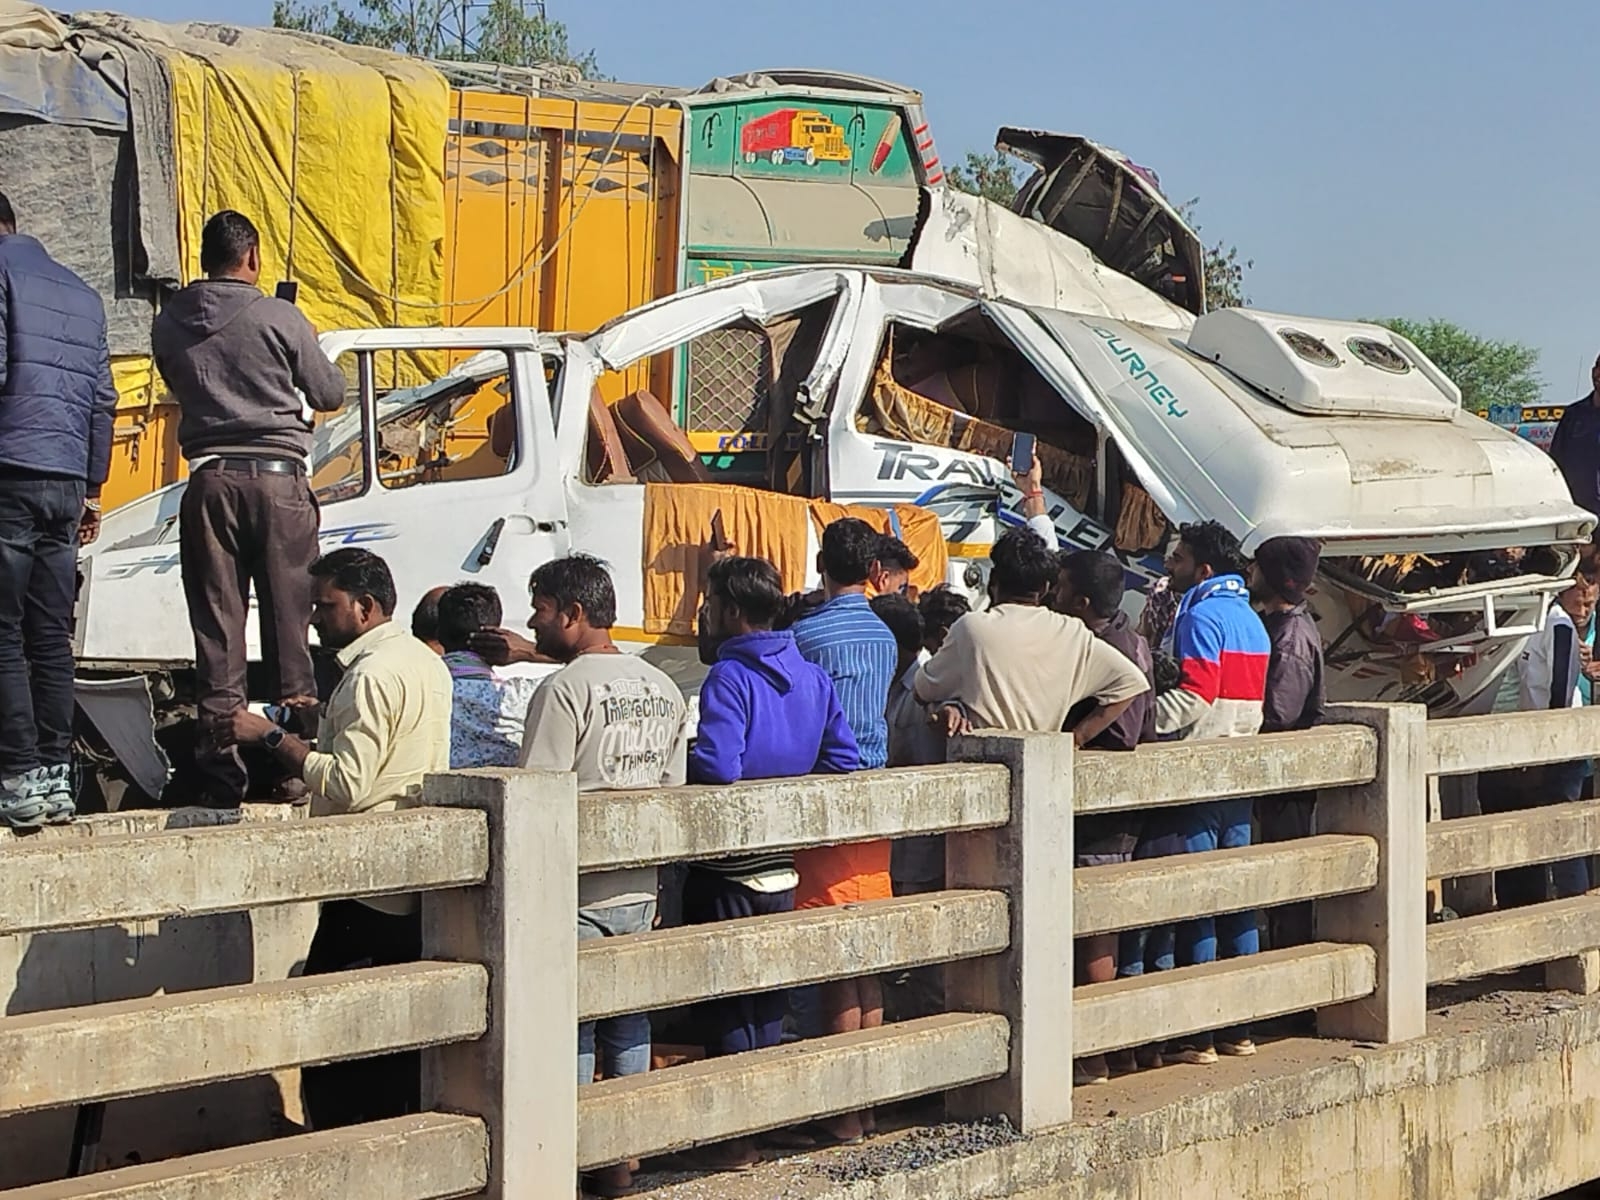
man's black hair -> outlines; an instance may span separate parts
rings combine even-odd
[[[844,518],[834,522],[824,530],[821,541],[822,568],[829,580],[840,586],[856,586],[866,582],[873,562],[879,559],[881,535],[865,522],[855,518]]]
[[[208,275],[213,275],[242,265],[251,249],[259,249],[259,233],[249,218],[234,210],[225,210],[210,217],[202,231],[200,258],[201,269]]]
[[[480,630],[497,628],[502,624],[503,612],[500,597],[492,586],[471,582],[454,585],[439,598],[437,610],[437,640],[446,651],[466,651],[471,634]]]
[[[786,603],[780,574],[773,564],[761,558],[734,556],[719,560],[710,567],[707,576],[707,590],[725,605],[736,608],[750,625],[759,629],[770,629]]]
[[[919,559],[901,539],[888,534],[879,535],[879,543],[876,558],[881,567],[887,570],[903,570],[908,572],[916,569],[919,565]]]
[[[1124,594],[1125,577],[1122,565],[1115,557],[1102,551],[1083,550],[1060,555],[1060,569],[1065,574],[1074,594],[1086,598],[1092,612],[1099,618],[1109,619],[1118,613]]]
[[[1209,567],[1215,575],[1241,574],[1245,568],[1245,561],[1238,539],[1217,521],[1210,520],[1180,526],[1179,542],[1188,547],[1197,565]]]
[[[530,593],[535,596],[543,595],[554,599],[558,608],[564,611],[575,604],[581,607],[591,628],[609,629],[616,624],[616,602],[614,584],[606,566],[599,559],[583,554],[575,554],[543,564],[533,572],[530,581]]]
[[[900,654],[914,654],[922,649],[925,633],[923,618],[916,605],[902,595],[895,593],[887,593],[875,597],[869,602],[874,612],[894,635]]]
[[[426,642],[439,641],[439,604],[442,594],[431,589],[425,593],[414,609],[411,618],[411,633],[417,639]]]
[[[4,193],[0,191],[0,229],[12,232],[16,232],[17,224],[14,209],[9,199]]]
[[[1038,596],[1054,585],[1058,574],[1058,558],[1055,551],[1029,529],[1010,529],[998,539],[991,550],[991,583],[997,594],[1014,597]]]
[[[971,604],[965,596],[955,591],[947,584],[942,584],[921,594],[918,601],[918,608],[924,624],[925,632],[937,630],[948,630],[957,620],[971,612]]]
[[[1561,556],[1553,547],[1540,546],[1528,551],[1523,560],[1522,569],[1523,574],[1553,576],[1560,575],[1562,568]]]
[[[392,574],[384,559],[364,549],[349,547],[333,551],[317,559],[309,569],[313,579],[326,580],[337,589],[355,598],[369,597],[386,616],[392,616],[396,608],[397,596]]]

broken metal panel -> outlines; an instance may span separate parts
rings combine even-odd
[[[78,706],[136,785],[151,799],[159,799],[172,773],[171,763],[154,738],[154,707],[147,677],[133,676],[117,679],[76,679],[75,696]]]
[[[1036,170],[1017,193],[1014,210],[1086,245],[1100,262],[1139,281],[1196,315],[1204,311],[1204,252],[1198,237],[1162,193],[1155,173],[1137,165],[1120,152],[1079,136],[1007,127],[998,131],[997,149],[1035,164]]]
[[[986,296],[1020,304],[1123,319],[1166,329],[1187,330],[1194,320],[1193,315],[1130,278],[1106,267],[1080,242],[984,199],[945,188],[931,192],[929,213],[915,241],[910,262],[911,269],[969,285]]]

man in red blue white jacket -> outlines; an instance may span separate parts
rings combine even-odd
[[[1264,625],[1251,606],[1249,590],[1243,575],[1245,564],[1237,539],[1215,521],[1183,526],[1167,564],[1172,592],[1182,597],[1172,630],[1172,648],[1182,674],[1178,686],[1157,697],[1156,732],[1165,740],[1247,736],[1260,731],[1271,644]],[[1148,829],[1136,856],[1142,858],[1250,845],[1253,801],[1245,797],[1184,806],[1162,817],[1158,829]],[[1254,912],[1184,922],[1177,927],[1149,931],[1143,965],[1159,970],[1257,953],[1259,947]],[[1252,1055],[1256,1048],[1245,1030],[1231,1030],[1190,1040],[1168,1056],[1189,1063],[1215,1063],[1219,1051],[1233,1055]]]

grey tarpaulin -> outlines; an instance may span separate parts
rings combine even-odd
[[[177,237],[175,164],[172,137],[172,82],[165,60],[127,37],[114,14],[90,15],[67,24],[44,9],[12,0],[0,0],[0,187],[16,206],[20,226],[99,292],[107,304],[109,350],[116,356],[147,356],[157,285],[177,286],[181,276]]]
[[[112,355],[149,355],[154,286],[139,277],[133,258],[133,146],[128,136],[86,127],[49,124],[0,113],[0,188],[13,202],[20,230],[39,239],[53,256],[80,275],[106,301],[108,341]]]
[[[125,71],[128,127],[133,143],[137,204],[137,233],[144,260],[142,276],[174,288],[184,282],[178,244],[177,193],[172,103],[173,85],[169,67],[158,48],[140,43],[131,35],[129,19],[116,14],[90,13],[76,16],[76,27],[87,31],[120,54]]]

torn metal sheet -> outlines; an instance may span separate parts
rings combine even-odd
[[[172,773],[171,763],[154,738],[154,708],[148,680],[140,675],[114,679],[76,679],[75,696],[78,706],[136,785],[150,798],[159,799]]]
[[[910,262],[914,270],[965,283],[988,297],[1029,305],[1126,319],[1161,328],[1185,330],[1194,322],[1193,314],[1097,261],[1085,246],[1047,226],[1018,215],[990,201],[946,188],[931,192],[929,213],[918,235]]]
[[[997,137],[997,149],[1036,164],[1036,171],[1019,189],[1013,209],[1087,246],[1097,259],[1196,314],[1205,311],[1204,252],[1198,237],[1161,192],[1157,175],[1120,152],[1081,136],[1002,127]]]

